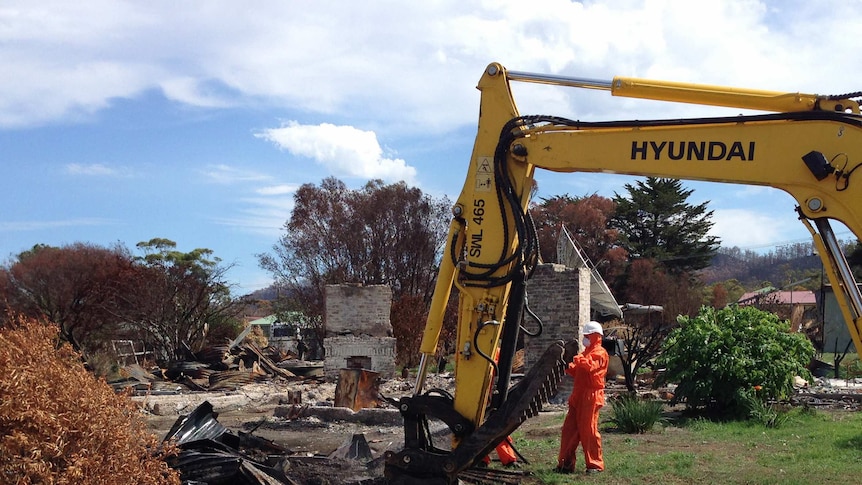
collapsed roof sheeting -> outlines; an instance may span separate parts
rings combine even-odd
[[[179,418],[165,437],[165,441],[174,440],[181,452],[167,459],[168,465],[179,472],[183,485],[299,485],[307,483],[343,483],[347,485],[383,485],[386,481],[382,474],[382,456],[372,461],[370,448],[364,437],[360,435],[365,448],[364,459],[347,454],[342,457],[296,457],[292,451],[274,442],[242,432],[235,434],[217,421],[217,415],[209,401],[204,401],[191,414]],[[354,435],[354,441],[360,440]],[[373,472],[379,468],[379,473]]]
[[[621,319],[623,315],[619,305],[606,284],[602,277],[587,256],[570,235],[563,225],[561,229],[557,244],[557,258],[559,263],[571,268],[586,268],[590,270],[591,274],[590,302],[592,310],[604,317],[614,316]]]
[[[204,401],[189,415],[179,418],[165,437],[164,441],[174,440],[181,449],[180,453],[169,461],[170,466],[179,471],[184,483],[196,483],[217,484],[226,483],[246,485],[292,485],[296,483],[277,469],[256,461],[241,451],[242,436],[237,436],[217,421],[217,414],[209,401]],[[272,445],[268,446],[264,451],[271,451]]]
[[[177,444],[181,446],[189,442],[207,439],[219,441],[227,440],[228,445],[234,447],[238,447],[238,440],[231,438],[231,434],[229,430],[216,420],[218,415],[209,401],[204,401],[188,415],[182,417],[177,420],[164,438],[164,441],[175,440]]]
[[[214,442],[209,440],[193,442],[202,449],[183,449],[172,464],[173,468],[179,470],[184,483],[226,484],[249,485],[299,485],[296,481],[292,480],[277,469],[257,463],[232,451],[224,451],[216,449]]]

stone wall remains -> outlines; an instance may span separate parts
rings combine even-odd
[[[557,340],[569,341],[573,339],[580,341],[582,337],[581,329],[589,321],[590,311],[590,271],[585,268],[569,268],[559,264],[547,263],[537,267],[527,285],[527,299],[529,307],[543,322],[543,333],[538,337],[525,336],[525,367],[528,372],[531,364],[536,361],[550,344]],[[572,378],[566,375],[563,379],[556,397],[550,401],[557,403],[566,402],[572,388]],[[525,319],[525,327],[532,331],[536,330],[536,322],[528,315]]]

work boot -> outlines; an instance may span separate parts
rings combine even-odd
[[[604,470],[597,468],[587,468],[585,472],[587,474],[593,474],[600,473]]]
[[[569,468],[561,466],[557,466],[554,470],[555,473],[564,474],[571,474],[575,471],[571,468]]]

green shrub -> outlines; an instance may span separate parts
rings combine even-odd
[[[789,416],[785,410],[781,410],[776,404],[770,404],[764,399],[760,397],[758,388],[752,392],[748,392],[742,393],[742,401],[748,413],[748,419],[763,425],[768,428],[777,428],[786,422]]]
[[[613,412],[613,416],[608,420],[612,423],[621,431],[627,433],[634,433],[641,434],[651,430],[656,425],[665,421],[662,416],[663,410],[663,403],[659,401],[638,398],[635,394],[624,394],[610,400]]]
[[[687,407],[706,409],[719,417],[732,418],[748,418],[748,411],[745,394],[756,386],[760,387],[759,395],[763,400],[787,398],[793,391],[793,378],[798,375],[810,380],[811,376],[806,367],[815,352],[806,335],[789,332],[789,323],[779,320],[776,315],[750,307],[738,307],[734,306],[718,310],[705,306],[695,318],[682,316],[678,319],[680,326],[670,333],[657,360],[658,365],[666,369],[658,384],[678,383],[674,393],[674,402],[684,402]]]

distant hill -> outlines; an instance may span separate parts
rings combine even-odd
[[[249,294],[248,297],[255,300],[273,301],[277,299],[279,292],[278,287],[274,284],[273,284],[265,288],[257,290]]]
[[[812,289],[820,286],[821,263],[820,258],[813,252],[813,243],[798,243],[793,245],[783,246],[763,254],[748,250],[742,250],[738,248],[721,248],[712,261],[711,266],[701,271],[701,276],[706,285],[736,278],[746,289],[757,289],[764,282],[768,282],[777,287],[808,278],[815,280],[802,285]]]

